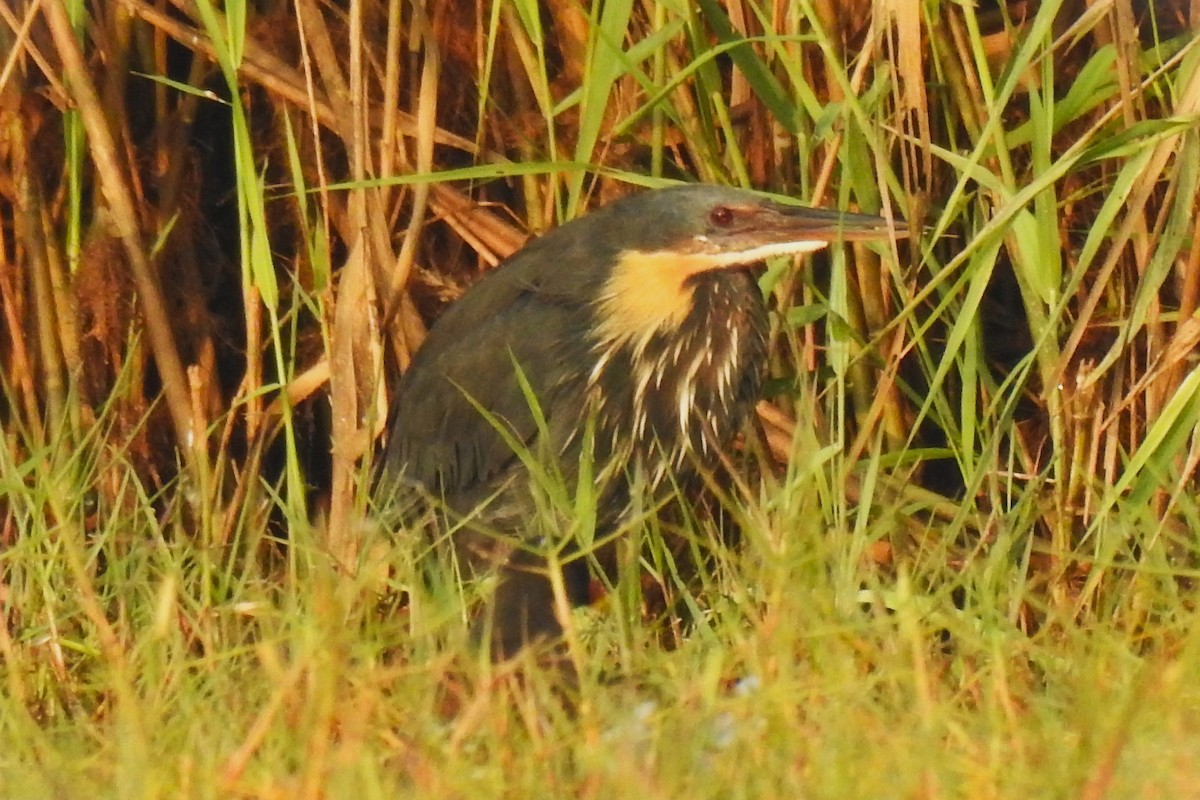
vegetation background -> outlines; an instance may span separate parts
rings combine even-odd
[[[1195,235],[1200,171],[1200,6],[1195,1],[831,2],[824,0],[501,0],[443,3],[414,0],[11,0],[0,5],[0,699],[0,793],[9,797],[1182,797],[1200,794],[1200,654],[1197,628],[1200,237]],[[630,539],[644,542],[642,572],[575,620],[576,687],[528,664],[490,665],[466,644],[469,595],[429,557],[424,538],[364,525],[366,461],[386,414],[386,389],[441,309],[527,237],[628,191],[681,179],[731,183],[907,219],[920,234],[897,249],[841,248],[800,265],[774,264],[763,281],[774,305],[771,389],[722,514],[699,511],[681,527],[704,567],[684,571],[651,525]],[[652,595],[687,613],[642,613]]]

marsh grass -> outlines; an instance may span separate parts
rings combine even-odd
[[[121,2],[0,6],[0,311],[0,609],[0,791],[4,796],[335,797],[1105,797],[1194,796],[1200,783],[1194,587],[1198,568],[1196,482],[1198,241],[1200,51],[1183,4],[936,4],[848,5],[840,16],[809,2],[406,3],[172,4]],[[484,587],[462,579],[422,531],[382,529],[366,515],[369,453],[386,417],[384,376],[403,368],[436,313],[525,238],[628,190],[681,178],[737,183],[907,219],[920,236],[885,248],[837,247],[803,265],[773,264],[762,282],[774,305],[769,397],[738,455],[737,476],[673,517],[644,519],[623,537],[625,572],[600,603],[572,616],[573,682],[529,658],[493,665],[469,644],[469,614]],[[550,479],[551,505],[588,517],[589,492]],[[658,595],[671,613],[646,613]]]

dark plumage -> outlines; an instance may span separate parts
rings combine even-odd
[[[881,218],[781,205],[744,190],[694,185],[647,192],[621,200],[561,227],[524,247],[474,286],[437,321],[398,386],[378,491],[390,494],[414,489],[441,500],[453,515],[472,518],[455,537],[456,551],[471,570],[500,569],[500,581],[489,615],[495,652],[508,655],[533,637],[558,631],[545,564],[537,549],[561,534],[542,525],[526,466],[497,426],[539,459],[554,461],[569,488],[578,480],[581,451],[589,442],[597,501],[596,534],[612,531],[629,508],[633,484],[650,494],[713,466],[743,424],[757,397],[766,355],[767,311],[751,269],[766,257],[811,251],[837,239],[883,238],[889,230]],[[571,601],[586,599],[587,571],[575,561],[565,577]],[[526,392],[530,390],[546,423],[543,436]]]

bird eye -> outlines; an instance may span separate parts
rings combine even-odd
[[[712,223],[717,226],[724,227],[732,223],[734,217],[734,213],[730,208],[723,206],[717,206],[710,211],[709,218]]]

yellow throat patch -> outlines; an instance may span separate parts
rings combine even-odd
[[[626,251],[622,254],[603,288],[598,304],[600,312],[599,340],[606,345],[627,344],[639,350],[657,332],[679,328],[692,307],[694,288],[686,282],[691,276],[714,268],[713,259],[704,255],[681,255],[669,252]]]

